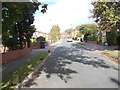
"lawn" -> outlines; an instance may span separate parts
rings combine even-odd
[[[60,44],[58,43],[54,45],[52,46],[55,47],[56,47]]]
[[[75,44],[84,45],[88,45],[85,43],[78,42]]]
[[[120,51],[119,53],[117,52],[112,51],[108,50],[105,50],[107,51],[103,51],[102,53],[107,56],[111,58],[112,58],[112,60],[119,64],[120,64],[120,58],[119,60],[120,55]]]
[[[111,56],[116,57],[120,56],[120,53],[111,51],[109,50],[104,51],[102,52]]]
[[[35,69],[38,64],[40,64],[40,63],[44,58],[48,56],[49,53],[47,52],[43,52],[45,53],[41,53],[36,57],[32,59],[32,60],[21,66],[15,71],[11,73],[2,79],[2,90],[10,90],[10,88],[14,88],[18,86],[25,78],[27,76]],[[19,84],[15,85],[13,85],[13,81],[16,77],[17,78],[19,79]]]

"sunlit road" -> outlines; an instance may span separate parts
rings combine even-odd
[[[65,40],[63,40],[61,44],[49,58],[45,65],[43,67],[41,71],[42,72],[39,77],[32,81],[32,82],[30,86],[32,88],[118,88],[118,65],[109,60],[108,60],[104,57],[98,54],[96,54],[90,51],[83,48],[79,45],[76,44],[72,42],[68,42]]]

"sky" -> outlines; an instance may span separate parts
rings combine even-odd
[[[41,10],[37,11],[36,10],[34,24],[37,30],[37,31],[41,31],[47,33],[49,33],[53,25],[57,25],[58,24],[61,30],[61,32],[65,31],[67,29],[74,28],[79,25],[83,24],[87,24],[94,23],[94,20],[89,18],[91,15],[90,10],[94,9],[93,8],[93,6],[91,4],[91,0],[37,0],[42,3],[48,4],[48,9],[46,13],[44,14],[39,11]],[[40,7],[39,7],[40,9],[42,8]]]

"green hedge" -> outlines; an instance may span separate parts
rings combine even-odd
[[[93,35],[89,35],[87,38],[88,41],[97,41],[98,35],[96,34],[91,34]]]
[[[45,38],[41,36],[37,38],[37,41],[45,41]]]
[[[106,40],[109,45],[115,45],[116,43],[116,37],[117,33],[115,32],[106,32]]]
[[[116,41],[117,45],[120,45],[120,33],[116,35]]]

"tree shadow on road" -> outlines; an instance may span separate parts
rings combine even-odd
[[[109,79],[120,87],[120,81],[119,81],[114,78],[111,78]]]
[[[49,78],[51,77],[51,74],[55,74],[62,80],[63,80],[66,84],[68,80],[72,78],[70,75],[71,74],[76,74],[77,72],[76,71],[71,69],[66,66],[69,64],[71,64],[71,62],[64,58],[63,57],[67,55],[66,49],[69,49],[63,46],[58,48],[57,48],[53,54],[49,57],[46,63],[41,70],[45,72],[46,73],[46,77]]]
[[[95,55],[91,56],[87,55],[87,52],[85,52],[85,49],[81,47],[80,46],[78,50],[78,45],[77,47],[73,46],[74,47],[59,46],[61,47],[56,48],[55,52],[53,53],[52,54],[48,59],[46,63],[43,67],[39,69],[40,73],[42,70],[45,74],[46,72],[46,77],[49,78],[51,78],[51,75],[55,74],[56,75],[62,80],[66,83],[71,79],[72,79],[72,76],[70,75],[75,74],[79,73],[75,70],[71,68],[73,67],[69,68],[68,66],[72,65],[73,62],[78,63],[85,65],[93,66],[95,68],[102,67],[100,68],[110,69],[119,70],[113,66],[110,65],[106,63],[103,59],[99,58],[96,56]]]
[[[115,46],[105,46],[98,44],[88,43],[85,45],[77,45],[79,44],[75,45],[77,44],[71,44],[74,46],[80,46],[88,50],[93,51],[100,50],[98,51],[109,50],[118,50],[118,46],[117,45]]]
[[[76,49],[78,49],[81,50],[84,49],[84,51],[86,50],[86,52],[85,53],[83,52],[81,53],[81,56],[78,54],[72,56],[72,61],[75,61],[79,63],[81,63],[85,65],[90,65],[96,68],[101,67],[101,68],[111,69],[111,68],[115,70],[118,70],[117,68],[114,67],[114,66],[112,66],[106,63],[105,60],[102,59],[98,57],[97,58],[95,54],[94,55],[92,55],[91,56],[87,54],[87,51],[91,51],[84,48],[82,47],[74,44],[72,46]],[[79,59],[75,58],[74,57],[79,57]],[[75,50],[74,51],[75,52]],[[89,54],[91,54],[89,53]],[[75,56],[73,57],[73,56]],[[81,51],[80,52],[81,52]],[[88,56],[89,56],[89,57]]]

